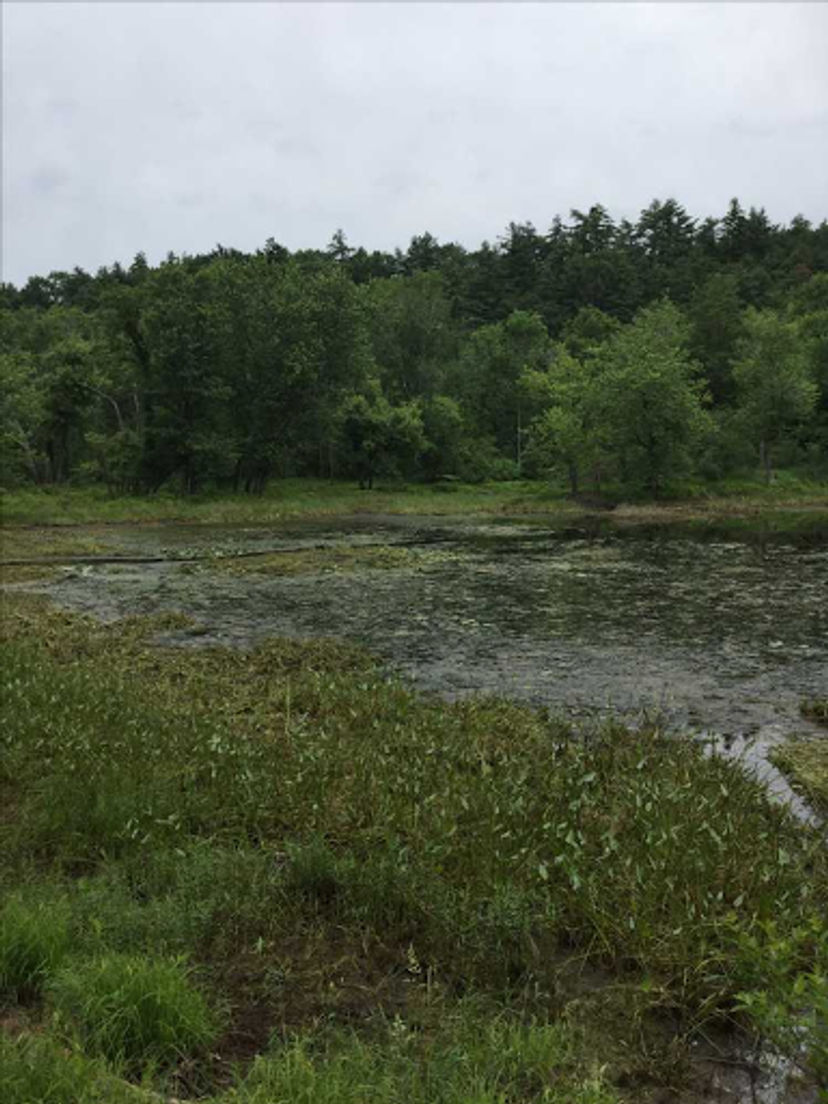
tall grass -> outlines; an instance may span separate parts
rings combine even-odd
[[[439,1040],[424,1039],[399,1020],[388,1023],[377,1041],[368,1041],[340,1032],[320,1041],[294,1041],[259,1060],[238,1090],[238,1100],[246,1104],[393,1104],[502,1104],[513,1101],[542,1101],[546,1104],[614,1104],[618,1099],[599,1070],[579,1069],[580,1056],[574,1051],[571,1033],[565,1025],[520,1024],[506,1016],[484,1018],[462,1007],[443,1023]]]
[[[153,960],[140,956],[110,953],[92,959],[68,964],[55,974],[49,985],[49,1001],[65,1030],[78,1034],[86,1050],[136,1074],[149,1065],[170,1066],[182,1058],[202,1054],[218,1035],[217,1021],[201,993],[192,984],[182,960]]]
[[[29,999],[37,995],[66,955],[69,943],[69,926],[67,909],[62,902],[26,902],[16,895],[8,898],[0,908],[0,996],[10,997],[18,1001]]]
[[[3,881],[48,882],[68,913],[80,962],[55,991],[77,1010],[92,993],[108,1009],[112,956],[194,955],[239,1015],[249,1005],[268,1023],[311,1023],[374,1011],[401,1008],[405,1025],[437,987],[447,1000],[474,989],[548,1019],[564,1011],[572,961],[588,964],[631,993],[631,1006],[669,1010],[679,1033],[738,1015],[758,1022],[765,959],[775,962],[775,1005],[781,1007],[827,958],[828,857],[820,834],[796,822],[739,766],[651,726],[634,732],[612,722],[587,731],[493,698],[450,705],[418,696],[381,675],[362,652],[332,643],[271,642],[251,652],[162,650],[147,643],[158,622],[138,620],[106,627],[51,612],[46,606],[8,596],[0,684],[0,787],[15,815],[0,819]],[[320,1094],[337,1064],[320,1066],[298,1045],[276,1079],[307,1075]],[[761,934],[772,923],[811,933],[784,961]],[[347,1060],[357,1084],[378,1054],[365,1041]],[[512,1099],[496,1080],[481,1084],[479,1100]]]
[[[56,1039],[45,1035],[27,1035],[15,1039],[0,1030],[0,1098],[4,1104],[135,1104],[142,1099],[132,1086],[113,1078],[101,1063],[90,1060],[81,1054],[72,1052]]]

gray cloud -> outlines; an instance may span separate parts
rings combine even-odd
[[[4,278],[19,283],[35,272],[128,261],[141,249],[155,262],[169,250],[197,252],[221,243],[254,250],[270,235],[292,248],[325,245],[336,226],[369,249],[401,247],[422,230],[474,247],[500,233],[510,220],[530,220],[544,230],[555,215],[602,201],[615,215],[633,217],[654,197],[676,196],[694,215],[721,214],[733,194],[784,222],[798,212],[820,222],[828,205],[828,8],[814,4],[364,4],[11,3],[4,6]]]

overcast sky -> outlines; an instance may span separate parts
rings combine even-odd
[[[253,251],[271,236],[291,248],[324,247],[339,226],[352,244],[393,250],[424,230],[473,248],[500,235],[510,221],[531,221],[544,232],[556,214],[602,202],[616,216],[635,217],[654,198],[676,197],[694,216],[721,215],[734,194],[746,205],[764,206],[773,221],[787,222],[799,212],[817,223],[828,216],[828,10],[825,4],[306,3],[8,3],[3,4],[3,278],[21,285],[31,274],[129,261],[141,249],[154,264],[168,252],[206,252],[217,243]]]

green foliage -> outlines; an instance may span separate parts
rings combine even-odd
[[[108,1073],[101,1063],[71,1051],[51,1037],[42,1035],[24,1035],[16,1040],[4,1032],[0,1032],[0,1098],[6,1104],[135,1104],[137,1095],[135,1087],[118,1081]]]
[[[575,358],[582,358],[593,352],[617,334],[621,328],[617,319],[593,306],[584,306],[564,325],[562,333],[562,343],[568,353]]]
[[[560,467],[565,471],[573,494],[579,492],[582,475],[586,474],[600,487],[601,475],[609,459],[606,427],[599,424],[598,404],[602,386],[591,360],[582,361],[575,358],[562,346],[557,351],[547,372],[528,372],[522,377],[521,385],[543,411],[530,425],[527,455],[541,470]]]
[[[774,921],[766,922],[753,931],[737,931],[736,936],[736,970],[751,986],[737,995],[737,1006],[748,1014],[759,1035],[773,1044],[785,1054],[792,1055],[824,1085],[828,1082],[828,930],[823,919],[814,918],[811,923],[782,931]]]
[[[598,1069],[588,1072],[581,1068],[571,1035],[563,1026],[527,1025],[505,1018],[492,1020],[461,1006],[456,1015],[443,1024],[442,1037],[435,1043],[424,1042],[399,1018],[388,1024],[378,1042],[368,1043],[352,1035],[337,1033],[315,1046],[297,1040],[258,1060],[238,1091],[238,1099],[245,1104],[280,1102],[300,1104],[385,1104],[404,1100],[416,1104],[518,1104],[613,1104],[618,1099]]]
[[[427,400],[440,391],[446,365],[453,357],[457,338],[442,277],[437,272],[418,272],[404,280],[394,279],[374,281],[368,288],[367,301],[371,322],[371,347],[385,394],[392,403],[409,403],[419,399]]]
[[[273,645],[246,656],[208,653],[169,655],[159,671],[157,652],[144,652],[139,639],[52,625],[43,636],[73,660],[67,669],[22,643],[7,647],[4,665],[4,761],[19,793],[27,841],[4,830],[8,853],[32,844],[62,861],[95,863],[103,853],[129,862],[147,848],[184,847],[189,840],[325,840],[295,852],[285,870],[285,893],[381,928],[388,916],[364,913],[381,905],[358,874],[365,856],[373,855],[389,897],[411,902],[413,889],[441,904],[429,912],[411,911],[426,954],[464,976],[495,976],[493,948],[511,946],[511,969],[530,973],[538,969],[531,942],[564,939],[609,960],[635,962],[662,973],[679,998],[694,1005],[727,1001],[726,947],[719,947],[718,926],[733,909],[748,918],[805,917],[825,906],[809,836],[764,801],[760,786],[734,765],[655,732],[630,733],[613,726],[582,739],[505,703],[470,703],[449,708],[421,701],[353,663],[325,672],[336,653],[323,651],[317,659]]]
[[[421,452],[421,463],[424,476],[428,480],[434,480],[443,475],[468,475],[467,457],[468,451],[464,446],[465,430],[463,412],[458,402],[446,395],[436,394],[422,407],[423,432],[425,440]]]
[[[739,347],[739,358],[733,368],[741,417],[753,440],[757,444],[766,482],[770,482],[772,473],[772,453],[786,435],[810,417],[816,404],[817,390],[805,352],[794,325],[783,321],[772,311],[749,311],[745,318],[746,335]]]
[[[404,474],[414,463],[419,452],[425,445],[421,412],[418,402],[393,406],[377,388],[371,388],[367,394],[354,394],[345,401],[338,413],[339,436],[346,451],[346,461],[358,477],[361,486],[372,488],[375,477],[381,474]]]
[[[815,227],[798,217],[787,227],[773,226],[762,209],[745,211],[735,199],[721,219],[696,220],[670,197],[616,224],[602,204],[555,219],[545,235],[529,223],[511,222],[500,239],[472,251],[421,233],[403,254],[353,248],[339,230],[326,249],[291,252],[271,239],[252,256],[222,247],[196,257],[170,255],[156,267],[140,254],[127,270],[117,264],[92,276],[79,269],[31,278],[23,289],[0,288],[0,463],[6,485],[95,481],[118,493],[227,489],[260,495],[273,476],[340,476],[358,473],[353,441],[341,433],[343,408],[360,394],[376,409],[381,398],[412,433],[416,410],[424,423],[418,442],[385,446],[379,469],[429,481],[449,474],[480,481],[549,467],[656,495],[666,479],[695,463],[696,473],[709,480],[743,467],[745,448],[760,448],[768,477],[772,464],[806,464],[816,477],[824,473],[828,439],[828,313],[824,288],[828,266],[828,223]],[[628,382],[643,388],[643,367],[632,381],[617,376],[619,350],[642,342],[642,320],[666,296],[687,314],[687,347],[724,431],[711,441],[682,405],[676,387],[653,384],[653,361],[664,354],[663,378],[676,374],[676,353],[651,342],[647,406],[664,403],[666,419],[657,444],[646,429],[622,429],[640,407]],[[547,372],[551,337],[584,366],[601,354],[601,375],[615,356],[615,369],[592,389],[593,415],[584,419],[584,401],[536,403],[520,379]],[[764,312],[772,307],[789,333],[784,369],[756,368],[772,354],[744,307]],[[794,362],[806,362],[817,397],[812,405],[808,383]],[[579,437],[579,474],[571,465],[572,437]],[[619,396],[631,407],[624,416],[610,417]]]
[[[217,1035],[217,1024],[203,997],[193,986],[181,960],[154,961],[140,957],[110,953],[95,959],[67,965],[54,976],[49,987],[49,999],[65,1031],[78,1034],[88,1052],[137,1073],[149,1064],[168,1066],[183,1058],[203,1052]]]
[[[43,901],[29,901],[19,896],[10,896],[0,909],[0,994],[16,1000],[30,999],[39,993],[65,957],[69,947],[69,922],[66,908]]]
[[[694,454],[711,425],[705,406],[706,397],[698,369],[686,351],[687,327],[680,313],[671,303],[664,301],[642,311],[631,325],[600,349],[596,357],[598,426],[605,427],[609,444],[624,481],[644,484],[652,495],[657,495],[668,477],[688,470]]]
[[[555,1019],[574,960],[632,988],[641,1025],[650,1009],[670,1009],[682,1033],[743,1006],[745,1021],[768,1033],[789,1008],[810,1032],[825,964],[821,921],[828,905],[828,873],[821,838],[768,802],[761,784],[730,762],[648,727],[576,729],[503,701],[475,700],[449,705],[417,697],[384,677],[363,653],[326,642],[273,641],[251,652],[164,650],[147,644],[159,620],[95,625],[7,595],[0,692],[0,788],[15,808],[15,822],[0,822],[0,877],[9,885],[26,873],[37,885],[12,901],[12,937],[56,923],[73,948],[72,961],[55,959],[42,974],[62,1028],[92,1053],[123,1062],[135,1072],[209,1047],[215,1022],[180,962],[194,954],[220,997],[279,1024],[364,1023],[356,1039],[309,1036],[276,1047],[236,1090],[242,1099],[346,1098],[360,1087],[398,1099],[461,1099],[610,1100],[598,1074],[587,1077],[580,1047]],[[538,1024],[484,1014],[454,1023],[440,1002],[458,991],[485,994],[500,1007],[534,1007]],[[374,1017],[382,1007],[398,1021],[386,1035],[352,1009],[357,991]],[[801,932],[790,954],[762,934],[775,922],[779,933]]]
[[[737,345],[744,334],[744,312],[739,292],[738,279],[734,274],[719,272],[710,276],[695,289],[686,311],[691,325],[689,347],[691,354],[702,366],[709,391],[714,403],[719,404],[731,401],[733,397],[732,363],[735,357]]]
[[[528,371],[545,369],[549,358],[549,342],[545,325],[538,315],[517,311],[501,322],[479,328],[470,337],[462,350],[456,386],[460,397],[474,422],[473,430],[480,437],[491,436],[500,452],[521,467],[524,431],[535,413],[518,385],[519,378]]]

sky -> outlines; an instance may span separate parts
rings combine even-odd
[[[783,224],[799,213],[817,223],[828,217],[828,7],[818,3],[442,3],[42,2],[6,0],[2,9],[2,278],[19,286],[32,274],[129,262],[141,250],[154,265],[168,253],[205,253],[217,244],[255,251],[271,236],[289,248],[323,248],[340,227],[352,245],[391,250],[423,232],[473,248],[502,234],[510,221],[531,222],[543,233],[557,216],[601,202],[616,217],[634,218],[655,198],[676,197],[694,217],[721,216],[733,195]]]

